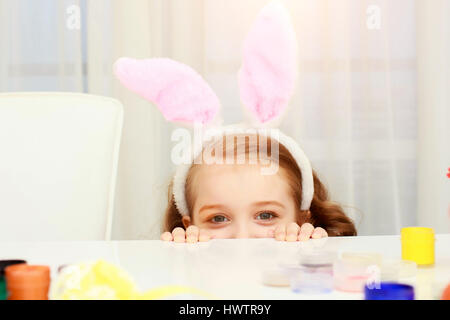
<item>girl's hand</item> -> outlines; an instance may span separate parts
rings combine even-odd
[[[161,236],[161,240],[166,241],[172,241],[182,243],[186,242],[188,243],[192,243],[209,241],[211,238],[208,233],[204,230],[199,229],[197,226],[191,225],[185,230],[180,227],[175,228],[172,233],[168,232],[164,232]]]
[[[326,230],[320,227],[316,228],[310,223],[304,223],[301,227],[296,223],[291,223],[286,226],[282,225],[278,226],[274,231],[274,236],[277,241],[287,241],[291,242],[298,241],[306,241],[311,238],[316,239],[328,237]]]

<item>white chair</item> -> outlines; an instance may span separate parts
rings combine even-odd
[[[110,240],[111,234],[115,186],[123,119],[123,108],[120,102],[111,98],[77,93],[55,93],[12,93],[0,94],[0,241],[50,241],[73,240]]]

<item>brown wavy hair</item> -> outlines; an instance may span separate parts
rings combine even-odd
[[[356,236],[357,232],[354,223],[344,212],[341,206],[337,203],[330,200],[327,190],[323,183],[319,179],[317,174],[313,169],[314,193],[309,211],[301,211],[302,179],[301,172],[295,160],[287,149],[282,144],[278,144],[278,154],[277,161],[280,169],[280,174],[284,174],[289,184],[293,198],[295,201],[297,209],[297,222],[300,226],[304,223],[310,223],[315,227],[321,227],[326,230],[329,236]],[[173,181],[169,184],[168,197],[168,203],[163,222],[163,231],[171,231],[177,227],[185,228],[182,222],[182,216],[177,210],[172,192]],[[189,212],[192,220],[192,211],[195,198],[195,187],[192,182],[196,173],[202,164],[193,164],[190,169],[187,176],[185,194]],[[240,136],[235,134],[233,147],[235,159],[237,157],[239,150],[237,141],[245,141],[245,152],[246,158],[249,158],[249,154],[256,151],[259,155],[260,148],[259,143],[260,140],[258,134],[256,140],[252,140],[250,136],[246,134],[244,140],[237,138]],[[267,138],[267,145],[265,150],[270,158],[272,142],[270,138]],[[223,143],[224,147],[223,152],[228,155],[226,148],[229,144]],[[251,141],[258,141],[256,148],[252,147]],[[224,137],[224,141],[230,137]]]

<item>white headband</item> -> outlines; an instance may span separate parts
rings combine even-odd
[[[301,210],[309,210],[314,193],[314,188],[312,168],[308,159],[303,151],[295,141],[295,140],[276,129],[272,129],[268,130],[258,130],[257,133],[259,136],[263,135],[269,138],[276,140],[288,150],[296,162],[301,172],[302,180],[302,187]],[[199,148],[193,150],[191,158],[191,163],[179,164],[177,167],[173,182],[173,195],[178,212],[183,216],[189,216],[189,211],[185,195],[186,187],[186,182],[188,174],[193,162],[200,154],[203,150],[203,148]],[[219,127],[216,133],[212,136],[208,137],[208,142],[213,142],[218,141],[222,136],[246,133],[246,128],[241,125],[229,125],[231,126]]]
[[[297,75],[297,49],[296,36],[288,12],[277,0],[265,6],[258,15],[245,41],[243,49],[243,63],[238,75],[238,81],[241,99],[247,120],[245,125],[220,126],[221,121],[220,112],[221,106],[218,98],[203,78],[189,66],[167,58],[158,58],[139,60],[128,58],[121,58],[114,64],[114,73],[124,86],[155,104],[167,120],[192,126],[198,123],[207,127],[214,127],[218,130],[217,139],[225,134],[241,133],[243,127],[256,129],[271,128],[269,136],[288,149],[300,168],[302,177],[302,193],[301,210],[309,210],[314,192],[313,177],[310,162],[300,147],[292,138],[274,129],[280,122],[295,88],[295,82]],[[189,215],[185,194],[185,187],[187,175],[192,163],[179,165],[174,178],[173,193],[177,209],[181,215]],[[202,151],[202,145],[193,153],[192,162]],[[276,136],[271,133],[277,132]]]

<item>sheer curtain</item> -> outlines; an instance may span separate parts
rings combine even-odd
[[[417,187],[418,193],[418,223],[430,225],[442,232],[450,232],[450,180],[443,174],[450,166],[450,23],[448,19],[450,12],[450,1],[444,0],[437,1],[419,2],[416,11],[418,30],[417,38],[418,44],[417,48],[418,62],[418,103],[419,107],[418,114],[418,151],[417,155],[418,169]]]
[[[324,182],[328,185],[331,196],[345,205],[347,213],[357,221],[359,234],[391,234],[398,233],[400,226],[416,224],[416,114],[415,84],[416,80],[414,2],[410,1],[285,1],[286,6],[290,9],[299,42],[300,75],[296,94],[291,104],[290,113],[282,127],[300,142]],[[230,118],[238,119],[239,105],[235,76],[240,63],[240,45],[253,18],[261,6],[261,1],[245,2],[246,8],[239,2],[222,2],[222,7],[216,1],[207,6],[206,75],[221,95],[225,106],[230,107]],[[369,29],[366,22],[371,18],[366,9],[373,4],[381,12],[379,28]]]
[[[328,187],[332,198],[345,205],[346,212],[356,220],[359,234],[397,234],[402,226],[420,224],[434,227],[441,232],[449,232],[447,212],[450,191],[445,176],[445,163],[450,164],[448,149],[448,82],[439,66],[445,66],[448,75],[450,49],[448,43],[450,28],[444,17],[450,13],[446,0],[434,1],[286,0],[297,33],[299,45],[300,73],[296,91],[282,129],[298,140],[311,160],[314,167]],[[112,64],[120,55],[141,58],[166,56],[189,64],[203,75],[221,99],[227,123],[240,121],[241,113],[236,76],[241,60],[241,45],[257,13],[268,0],[192,0],[188,1],[170,0],[96,0],[62,1],[0,0],[0,91],[45,90],[81,91],[119,98],[125,106],[125,121],[121,150],[113,238],[118,239],[158,238],[160,222],[167,198],[167,185],[173,172],[170,156],[172,127],[165,122],[155,107],[121,87],[112,76]],[[67,22],[74,14],[68,8],[74,5],[80,9],[80,28],[67,28]],[[439,51],[440,65],[436,65],[435,55],[428,53],[429,45]],[[440,12],[439,25],[423,12]],[[431,101],[435,116],[427,116]],[[431,88],[436,86],[440,87],[439,96]],[[432,37],[427,36],[432,32],[438,32]]]
[[[86,90],[83,86],[85,79],[84,65],[85,61],[83,40],[86,30],[82,28],[78,29],[69,29],[66,25],[67,18],[66,9],[73,5],[82,10],[84,9],[84,1],[74,0],[63,0],[59,1],[47,0],[32,1],[28,0],[0,0],[0,91],[41,91],[45,90],[68,91],[81,91]]]

